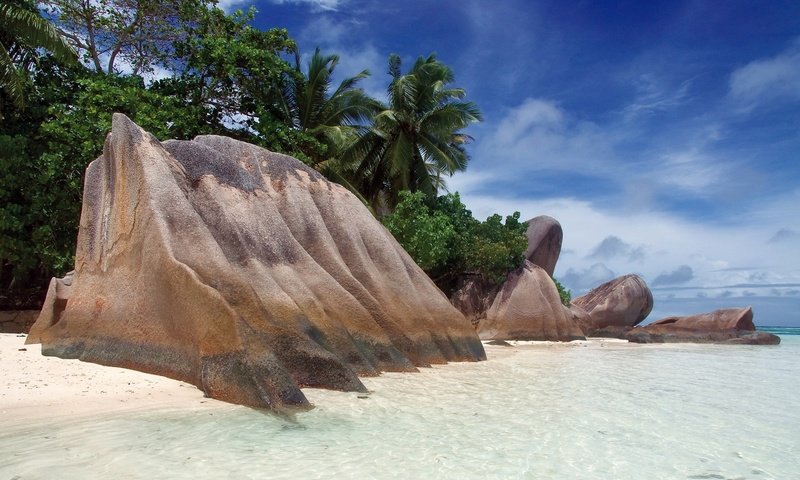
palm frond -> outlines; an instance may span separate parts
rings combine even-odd
[[[0,48],[0,88],[3,88],[14,106],[20,109],[24,104],[24,83],[23,78],[16,69],[12,60],[5,48]]]
[[[58,62],[77,63],[77,54],[69,44],[55,28],[52,24],[38,14],[9,4],[1,4],[0,9],[0,25],[4,31],[20,42],[32,48],[43,48],[51,52]]]

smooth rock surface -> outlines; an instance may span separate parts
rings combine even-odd
[[[634,274],[629,274],[609,281],[593,289],[588,293],[573,300],[572,303],[587,312],[591,319],[591,323],[581,325],[585,333],[590,336],[596,331],[609,327],[632,327],[642,322],[653,308],[653,297],[650,290],[642,278]]]
[[[632,342],[643,343],[718,343],[772,345],[780,343],[780,337],[766,332],[757,331],[753,321],[752,307],[721,309],[708,313],[679,317],[668,317],[644,326],[631,329],[626,333],[625,338]]]
[[[567,313],[568,311],[561,302],[558,291],[549,274],[542,268],[527,261],[524,266],[512,272],[497,294],[492,305],[487,312],[486,319],[478,324],[478,334],[482,340],[519,340],[568,341],[585,339],[583,332]]]
[[[526,259],[532,263],[541,267],[552,277],[559,257],[563,239],[563,231],[559,222],[555,219],[545,215],[541,215],[528,220],[528,228],[526,232],[528,240],[528,247],[526,251]]]
[[[747,330],[752,331],[756,330],[753,320],[753,314],[752,307],[743,308],[735,308],[719,309],[712,312],[687,316],[677,316],[669,317],[653,322],[646,326],[647,328],[656,329],[660,327],[681,328],[695,330],[715,331],[736,330]]]
[[[102,155],[87,168],[74,277],[71,282],[54,279],[40,317],[27,341],[42,343],[44,354],[140,370],[186,381],[220,400],[279,411],[311,408],[300,388],[308,386],[351,391],[366,391],[357,375],[376,375],[382,371],[415,371],[415,367],[450,361],[473,361],[485,358],[483,347],[469,322],[457,311],[386,230],[352,194],[292,158],[225,137],[201,136],[192,141],[160,142],[118,113]]]

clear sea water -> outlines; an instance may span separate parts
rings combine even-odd
[[[291,422],[237,406],[216,404],[185,410],[131,412],[64,421],[4,425],[0,433],[0,480],[48,478],[153,479],[157,478],[302,479],[327,478],[384,479],[796,479],[800,476],[800,329],[780,329],[780,346],[624,345],[614,342],[602,342],[488,348],[489,362],[443,365],[415,374],[389,374],[365,380],[369,396],[316,390],[306,392],[317,408]]]

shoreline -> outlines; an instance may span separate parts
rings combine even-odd
[[[151,410],[217,410],[223,408],[245,408],[203,396],[203,392],[193,385],[181,381],[128,369],[104,366],[75,359],[42,356],[40,344],[25,345],[26,334],[0,334],[0,369],[3,373],[0,379],[0,413],[5,424],[61,418],[77,419],[81,417],[134,411],[139,412]],[[499,361],[525,351],[554,351],[573,348],[645,348],[648,345],[634,344],[624,340],[597,337],[568,342],[534,341],[509,341],[509,346],[489,345],[487,340],[483,342],[487,355],[486,362]],[[461,362],[453,362],[446,365],[435,365],[432,369],[420,368],[420,373],[455,366]],[[303,389],[311,402],[318,396],[314,389]],[[671,346],[659,344],[660,349]]]

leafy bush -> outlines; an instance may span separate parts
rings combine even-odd
[[[519,222],[519,211],[505,218],[505,223],[500,215],[492,215],[483,222],[476,220],[461,201],[457,193],[439,197],[432,208],[426,205],[424,193],[403,191],[399,195],[400,201],[393,213],[384,217],[384,224],[422,269],[448,294],[453,290],[459,277],[466,275],[479,275],[490,283],[499,284],[504,281],[508,272],[521,266],[524,262],[524,253],[527,247],[527,223]]]
[[[552,279],[556,286],[559,293],[560,298],[563,305],[568,307],[571,302],[571,291],[567,289],[554,277]]]
[[[413,193],[406,191],[401,193],[402,200],[393,213],[384,219],[384,224],[422,269],[426,271],[431,271],[444,267],[450,259],[451,254],[450,250],[455,235],[455,231],[449,218],[442,211],[431,211],[424,203],[424,196],[421,192]]]

